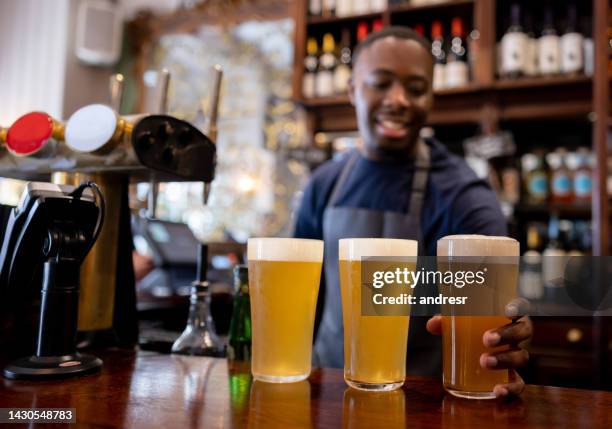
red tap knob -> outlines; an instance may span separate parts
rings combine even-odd
[[[54,121],[48,114],[41,112],[30,112],[18,118],[8,130],[6,138],[6,145],[8,149],[13,155],[20,156],[30,156],[40,151],[48,142],[52,138],[60,138],[63,133],[61,129],[61,125]]]

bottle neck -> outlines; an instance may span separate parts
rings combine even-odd
[[[207,286],[205,288],[201,286],[192,286],[190,301],[190,305],[188,321],[188,326],[199,329],[204,328],[211,322],[210,303],[210,297],[208,293]]]

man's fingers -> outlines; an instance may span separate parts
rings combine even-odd
[[[507,384],[499,384],[494,387],[494,392],[497,398],[515,397],[520,395],[525,388],[525,384],[523,380],[520,376],[516,371],[510,371],[510,382]]]
[[[427,331],[434,335],[441,335],[442,331],[442,320],[441,316],[437,315],[430,318],[427,322],[426,327]]]
[[[528,316],[524,316],[514,322],[492,330],[486,331],[483,336],[483,344],[487,347],[494,347],[509,344],[513,345],[530,338],[532,336],[533,330],[532,323]]]
[[[482,368],[493,369],[510,369],[519,368],[525,366],[530,358],[527,350],[517,348],[506,351],[501,351],[493,353],[485,353],[480,356],[480,364]]]

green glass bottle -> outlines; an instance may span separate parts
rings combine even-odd
[[[234,296],[232,318],[230,324],[228,354],[228,358],[233,361],[249,361],[251,356],[251,340],[252,336],[250,302],[248,280],[248,269],[246,265],[237,265],[234,269],[234,288],[235,292]]]

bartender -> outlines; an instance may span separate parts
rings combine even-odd
[[[494,193],[485,181],[479,179],[462,158],[452,154],[440,143],[432,139],[421,139],[420,132],[433,105],[432,79],[433,75],[433,58],[430,52],[430,43],[416,32],[404,27],[388,27],[370,35],[356,46],[353,56],[353,73],[349,87],[350,100],[355,109],[362,143],[358,149],[337,160],[328,161],[314,172],[305,190],[296,221],[295,237],[323,239],[325,243],[325,289],[322,315],[314,346],[315,358],[320,366],[343,367],[342,311],[338,271],[338,240],[344,238],[395,238],[419,240],[419,255],[435,256],[437,240],[447,235],[458,234],[507,235],[507,226]],[[510,384],[494,386],[497,397],[520,394],[525,384],[515,369],[527,363],[528,353],[517,345],[531,336],[532,326],[528,317],[516,316],[512,323],[484,333],[483,342],[487,347],[510,345],[507,351],[483,354],[479,362],[483,368],[511,370]],[[441,316],[429,317],[411,317],[408,347],[408,374],[439,375],[441,371]]]

